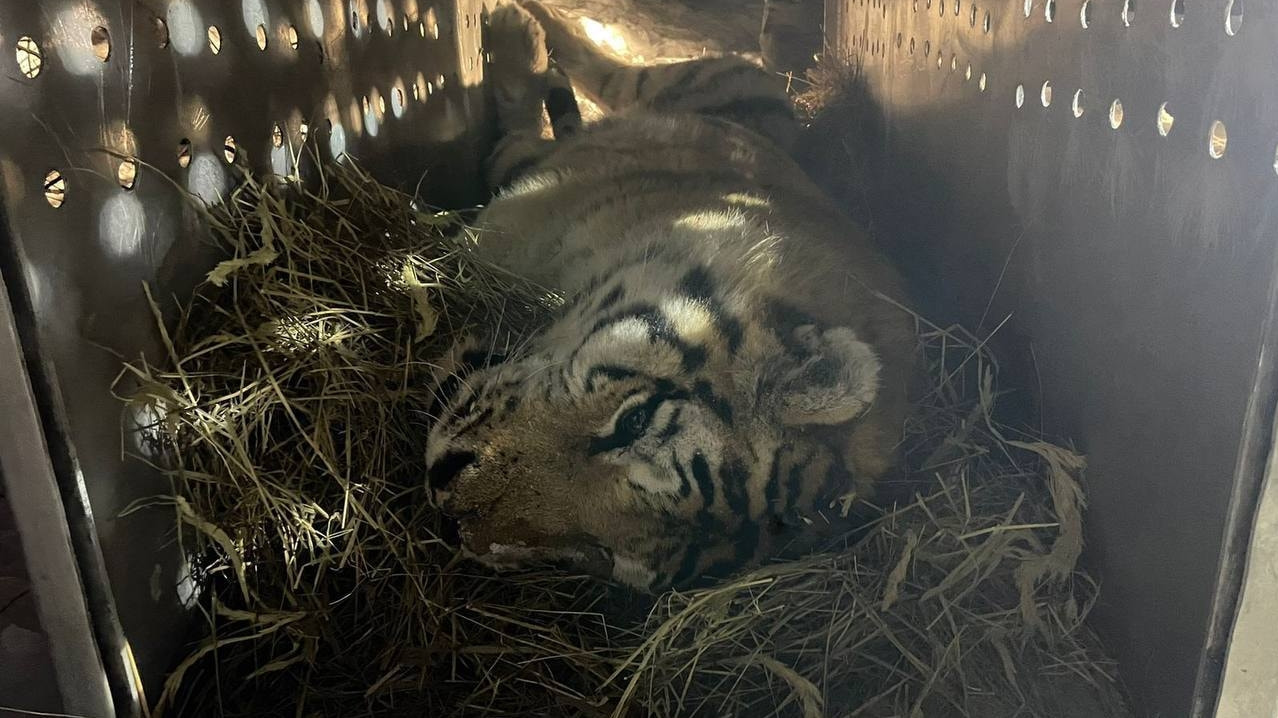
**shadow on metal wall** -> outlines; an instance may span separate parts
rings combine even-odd
[[[879,238],[912,277],[925,314],[942,324],[956,320],[992,336],[1014,385],[1024,386],[1021,419],[1042,422],[1049,435],[1071,438],[1089,457],[1089,561],[1103,581],[1098,622],[1144,715],[1211,715],[1272,420],[1274,373],[1271,362],[1278,252],[1278,163],[1278,95],[1270,78],[1278,53],[1270,40],[1278,23],[1273,7],[1238,0],[1141,2],[1038,0],[850,0],[827,3],[827,51],[861,67],[853,96],[814,124],[806,164]]]

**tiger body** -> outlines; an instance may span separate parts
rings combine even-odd
[[[458,390],[433,427],[427,443],[428,480],[438,505],[458,520],[463,547],[493,568],[516,568],[543,562],[565,564],[650,590],[751,564],[805,534],[804,519],[850,491],[864,496],[893,463],[914,367],[914,325],[897,303],[905,297],[900,279],[869,241],[807,178],[783,150],[797,129],[779,82],[743,60],[723,58],[643,68],[626,66],[593,50],[561,16],[534,3],[500,6],[490,20],[498,110],[506,134],[490,158],[490,177],[502,187],[478,219],[477,252],[567,297],[562,311],[514,357],[464,373],[462,351],[456,351]],[[577,132],[570,120],[546,140],[531,108],[549,93],[544,43],[575,82],[614,114]]]

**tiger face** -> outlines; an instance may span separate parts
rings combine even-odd
[[[519,357],[486,364],[455,350],[452,397],[432,427],[427,443],[428,482],[436,505],[457,521],[463,551],[492,568],[509,569],[552,564],[605,577],[639,589],[656,589],[746,565],[775,550],[812,506],[848,483],[837,454],[818,439],[812,425],[846,423],[866,411],[877,391],[879,364],[872,350],[849,329],[804,323],[773,298],[723,290],[710,266],[666,267],[651,256],[592,283]]]

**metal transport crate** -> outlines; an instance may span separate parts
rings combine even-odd
[[[1278,625],[1264,600],[1240,614],[1265,553],[1253,552],[1278,520],[1256,520],[1271,448],[1275,400],[1274,331],[1278,292],[1278,7],[1251,0],[827,0],[826,50],[858,61],[871,99],[857,144],[876,230],[893,239],[931,289],[926,304],[978,330],[1010,318],[998,337],[1020,383],[1034,387],[1046,432],[1074,440],[1090,460],[1088,561],[1104,583],[1098,622],[1141,716],[1210,716],[1234,700],[1220,698],[1225,679],[1235,625]],[[479,160],[494,135],[483,87],[482,2],[471,0],[0,0],[0,418],[1,558],[23,552],[21,599],[39,615],[41,631],[9,632],[0,612],[0,676],[47,673],[34,658],[18,665],[3,636],[38,637],[57,682],[53,688],[0,696],[0,708],[100,716],[140,714],[139,685],[154,686],[179,655],[190,589],[168,511],[119,516],[128,504],[166,489],[158,474],[122,456],[120,403],[108,393],[123,357],[159,356],[154,320],[139,286],[151,282],[158,297],[190,292],[209,259],[182,191],[223,202],[240,171],[317,180],[313,157],[356,156],[377,178],[443,207],[480,202]]]

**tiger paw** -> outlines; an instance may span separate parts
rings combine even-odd
[[[494,90],[499,126],[505,132],[533,130],[541,127],[546,86],[545,77],[549,64],[545,32],[535,17],[518,4],[504,4],[495,8],[489,20],[486,45],[491,56],[489,80]]]

